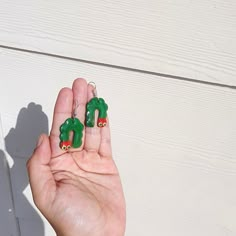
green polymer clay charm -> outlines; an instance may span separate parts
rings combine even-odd
[[[68,118],[60,127],[60,137],[61,143],[60,141],[60,146],[62,150],[67,150],[72,147],[75,148],[76,148],[80,147],[82,143],[83,129],[84,127],[82,123],[76,118]],[[70,134],[71,130],[73,133],[73,141],[70,141]]]
[[[87,103],[86,108],[86,126],[89,127],[94,127],[95,119],[95,112],[97,109],[99,113],[98,116],[97,125],[98,127],[102,127],[106,126],[107,122],[107,114],[108,106],[105,102],[103,98],[94,97]]]

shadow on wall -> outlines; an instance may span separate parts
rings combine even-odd
[[[11,189],[9,175],[9,169],[5,154],[1,149],[0,152],[0,191],[1,189],[0,196],[0,223],[1,235],[7,236],[14,235],[18,236],[19,228],[18,230],[18,225],[15,219],[14,215],[12,211],[13,207]]]
[[[20,227],[20,231],[22,236],[44,236],[44,225],[42,219],[34,208],[29,202],[23,193],[23,192],[29,183],[26,167],[26,163],[33,151],[37,142],[38,137],[42,133],[48,134],[48,119],[46,115],[42,110],[41,105],[37,105],[33,103],[30,103],[27,108],[22,108],[19,113],[17,120],[16,127],[11,129],[8,134],[5,138],[5,143],[7,151],[14,161],[14,163],[10,171],[11,181],[12,185],[12,189],[16,216]]]

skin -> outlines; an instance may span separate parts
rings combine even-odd
[[[106,127],[100,128],[96,126],[92,128],[85,127],[83,134],[83,142],[80,148],[67,151],[61,150],[59,146],[60,141],[59,137],[60,133],[59,128],[62,123],[73,114],[73,101],[77,100],[79,105],[76,117],[84,124],[86,104],[93,96],[93,86],[88,84],[84,79],[76,79],[73,84],[72,88],[64,88],[60,91],[55,105],[52,129],[49,137],[43,133],[39,138],[38,144],[27,164],[28,173],[34,201],[36,205],[53,227],[58,236],[123,236],[125,231],[125,224],[126,220],[125,209],[125,202],[121,182],[117,168],[112,158],[109,119]]]

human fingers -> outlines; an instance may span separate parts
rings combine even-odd
[[[110,158],[112,157],[112,151],[111,142],[110,125],[109,119],[107,117],[107,122],[106,126],[101,129],[101,137],[99,149],[98,151],[101,157]]]
[[[84,126],[86,108],[87,98],[87,88],[88,86],[86,80],[82,79],[83,78],[79,78],[75,80],[72,87],[73,94],[74,108],[74,115],[79,121],[77,122],[81,123],[82,134],[82,138],[81,145],[78,147],[76,147],[76,151],[82,150],[83,149],[85,136],[84,137],[85,132],[84,131],[84,127],[82,129],[82,125]],[[74,131],[74,135],[76,135],[76,131]],[[71,150],[74,151],[74,149]]]

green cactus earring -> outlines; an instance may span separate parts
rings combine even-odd
[[[60,148],[63,150],[67,150],[71,148],[71,147],[75,148],[79,148],[80,147],[82,143],[83,131],[84,127],[82,123],[76,117],[76,112],[78,107],[77,100],[75,103],[75,106],[72,117],[67,119],[66,120],[60,127]],[[73,135],[72,140],[70,138],[70,134],[72,131]]]
[[[95,111],[98,110],[98,116],[97,125],[98,127],[102,127],[106,126],[107,122],[107,114],[108,106],[105,102],[103,98],[98,98],[97,96],[96,87],[95,83],[91,82],[88,84],[93,84],[94,88],[93,93],[94,97],[87,103],[86,108],[86,119],[85,123],[86,127],[94,127],[95,123]]]

